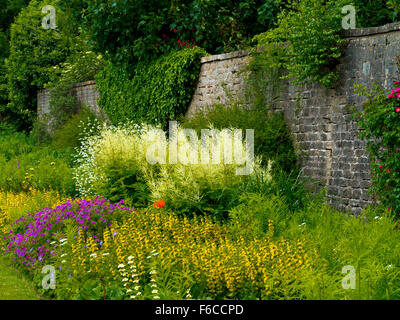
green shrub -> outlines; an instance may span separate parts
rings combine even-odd
[[[297,156],[294,147],[290,130],[286,124],[283,113],[273,113],[269,112],[267,107],[251,108],[247,108],[239,102],[235,102],[230,104],[217,104],[208,110],[197,112],[194,116],[184,119],[182,127],[194,129],[200,133],[201,129],[206,129],[211,126],[217,129],[232,128],[236,128],[244,130],[253,128],[254,132],[255,153],[261,157],[262,163],[266,165],[270,159],[274,162],[273,172],[279,167],[288,172],[297,168]]]
[[[137,206],[146,206],[151,201],[164,200],[169,209],[188,215],[195,213],[212,213],[222,216],[233,206],[237,203],[239,187],[247,177],[237,175],[236,169],[241,166],[235,163],[231,164],[192,164],[183,165],[180,161],[176,164],[161,163],[150,164],[147,158],[147,153],[154,144],[154,138],[151,134],[153,127],[146,127],[142,128],[127,126],[125,127],[104,127],[98,136],[90,137],[83,142],[79,152],[75,172],[75,179],[79,190],[82,195],[101,195],[118,201],[123,198]],[[183,131],[178,129],[179,149],[187,143],[187,138],[183,135]],[[191,145],[188,151],[192,156],[198,152]],[[254,166],[258,167],[258,159]]]
[[[70,117],[78,112],[79,106],[76,95],[74,91],[74,86],[78,83],[94,80],[98,72],[104,68],[105,63],[101,55],[95,54],[84,38],[79,37],[73,45],[73,53],[67,58],[65,62],[54,68],[57,74],[56,80],[46,85],[50,91],[50,104],[51,108],[48,116],[51,119],[49,128],[51,132],[58,128],[71,118]]]
[[[393,22],[396,18],[396,16],[392,9],[390,5],[391,0],[376,0],[372,1],[368,0],[353,0],[348,3],[353,3],[356,9],[356,15],[357,27],[363,28],[370,27],[376,27],[384,25]]]
[[[282,227],[290,217],[289,210],[281,197],[267,195],[255,194],[243,194],[240,198],[240,204],[229,211],[229,226],[232,232],[235,236],[242,237],[246,239],[262,238],[269,234],[270,236],[274,235],[280,235]]]
[[[52,68],[64,61],[71,52],[71,44],[77,35],[77,31],[65,13],[60,10],[55,0],[49,1],[42,1],[34,0],[29,3],[29,6],[21,10],[11,28],[10,54],[6,62],[8,82],[9,102],[6,112],[12,115],[12,121],[18,124],[19,129],[29,131],[36,116],[37,100],[37,91],[44,88],[45,84],[55,79],[55,70]],[[57,29],[44,29],[42,26],[42,20],[44,16],[40,10],[46,5],[53,5],[57,10]]]
[[[272,182],[270,182],[264,172],[257,170],[254,173],[241,187],[241,193],[246,194],[251,194],[256,193],[267,197],[270,196],[278,196],[286,204],[288,212],[294,212],[307,207],[311,201],[316,200],[318,195],[311,196],[311,189],[307,184],[310,180],[302,176],[301,171],[294,170],[289,172],[286,172],[279,168],[274,172]]]
[[[399,84],[389,95],[389,99],[387,93],[378,86],[371,90],[356,84],[356,92],[360,95],[367,97],[367,101],[364,103],[362,112],[355,112],[354,115],[361,130],[359,136],[367,141],[367,151],[369,151],[372,176],[372,184],[371,191],[381,202],[392,210],[398,216],[400,213],[400,177],[399,173],[400,165],[400,156],[399,152],[400,144],[400,117],[399,100],[398,96],[400,91]]]
[[[95,114],[87,107],[84,106],[83,108],[79,110],[76,114],[72,115],[59,129],[55,131],[51,144],[53,148],[60,150],[66,148],[76,148],[80,146],[80,142],[87,137],[90,133],[85,128],[94,128],[90,135],[95,135],[99,132],[96,125],[99,121]],[[95,124],[93,127],[93,122]]]
[[[23,7],[27,6],[30,0],[5,0],[0,3],[0,122],[6,121],[8,122],[12,119],[12,115],[7,107],[9,95],[7,84],[7,77],[5,65],[5,60],[9,54],[10,28],[12,23],[16,16]]]
[[[275,23],[281,0],[248,0],[238,1],[224,0],[214,1],[192,0],[171,1],[163,0],[143,0],[137,1],[125,0],[113,2],[102,0],[95,1],[77,0],[67,0],[63,2],[63,8],[72,10],[77,20],[83,22],[91,39],[95,45],[95,50],[109,56],[113,62],[123,62],[134,66],[138,61],[151,60],[163,54],[167,54],[179,47],[178,41],[185,42],[183,46],[196,44],[211,53],[221,53],[236,50],[248,45],[250,38],[254,35],[270,28]]]
[[[386,1],[389,8],[394,10],[396,13],[396,14],[400,12],[400,1],[398,0],[388,0]]]
[[[286,78],[294,79],[297,84],[320,82],[326,87],[333,87],[338,79],[338,74],[335,68],[343,52],[342,48],[344,41],[340,36],[342,18],[341,9],[345,4],[348,4],[346,0],[337,1],[337,0],[326,1],[322,0],[298,0],[288,4],[287,9],[283,10],[278,18],[277,28],[270,30],[253,38],[258,42],[258,46],[268,46],[274,43],[282,43],[280,55],[284,66],[287,71]]]
[[[174,119],[186,111],[195,89],[195,85],[200,71],[200,58],[207,53],[203,50],[197,47],[190,49],[184,49],[159,58],[149,63],[141,63],[136,66],[136,74],[130,81],[129,74],[123,67],[110,64],[105,69],[96,79],[98,89],[101,95],[99,106],[103,108],[110,120],[115,124],[130,120],[139,123],[160,124],[166,128],[168,121]]]
[[[7,162],[14,157],[32,152],[35,148],[34,145],[34,141],[29,137],[22,133],[15,133],[4,131],[0,133],[0,154],[4,156]]]
[[[104,196],[111,201],[117,201],[124,199],[131,205],[144,207],[148,205],[149,197],[149,193],[143,173],[146,169],[144,167],[148,164],[144,154],[142,141],[138,133],[138,129],[127,124],[124,128],[109,127],[103,126],[98,135],[89,136],[83,139],[77,156],[76,167],[74,171],[74,177],[80,194],[85,196],[92,195]],[[95,125],[91,127],[88,127],[88,131],[100,129]]]
[[[31,188],[41,190],[52,190],[59,191],[61,194],[75,196],[75,184],[73,180],[71,168],[72,162],[71,154],[69,150],[55,151],[48,147],[35,145],[34,139],[21,133],[14,133],[0,135],[0,189],[7,191],[17,192],[26,191]]]

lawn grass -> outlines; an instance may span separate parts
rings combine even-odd
[[[19,271],[12,266],[7,260],[0,256],[0,300],[40,300],[41,298],[36,291],[32,282],[31,282]]]

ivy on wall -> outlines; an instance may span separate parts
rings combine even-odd
[[[101,96],[98,102],[100,107],[105,111],[109,119],[115,124],[129,120],[139,123],[159,124],[165,128],[169,120],[175,119],[186,111],[191,99],[200,70],[200,58],[208,54],[204,50],[198,47],[193,47],[180,50],[164,55],[153,61],[138,63],[133,78],[130,78],[129,73],[124,66],[109,63],[106,67],[96,78],[97,87]]]

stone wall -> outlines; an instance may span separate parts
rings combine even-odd
[[[396,57],[400,52],[400,24],[391,24],[382,27],[350,30],[343,33],[344,37],[348,40],[344,56],[339,66],[340,82],[336,90],[328,90],[317,84],[301,87],[295,87],[288,81],[282,82],[280,99],[275,108],[283,111],[293,134],[297,147],[305,153],[302,165],[304,175],[315,179],[320,186],[326,186],[328,202],[336,208],[358,212],[371,202],[368,192],[370,184],[370,172],[369,159],[364,142],[357,138],[358,128],[345,106],[356,105],[359,111],[365,98],[355,95],[353,87],[355,82],[370,86],[375,82],[387,90],[392,88],[393,81],[400,79],[396,65]],[[244,51],[228,54],[203,58],[200,77],[189,111],[189,115],[205,107],[228,99],[224,87],[238,94],[243,86],[239,70],[249,60]]]
[[[96,115],[103,115],[102,110],[98,107],[97,100],[100,96],[96,89],[96,85],[95,81],[86,81],[88,82],[79,83],[74,86],[74,91],[76,95],[78,102],[80,106],[85,105],[91,109]],[[39,119],[43,120],[50,111],[50,91],[45,89],[38,92],[37,97],[37,103],[38,113]]]
[[[302,164],[304,175],[316,179],[320,186],[326,186],[328,202],[337,208],[358,212],[371,202],[368,193],[370,182],[370,171],[368,154],[365,149],[365,143],[357,138],[358,129],[345,106],[356,105],[359,109],[365,99],[354,94],[353,86],[355,82],[371,86],[375,81],[385,89],[391,89],[393,81],[399,79],[396,63],[396,56],[400,49],[400,24],[391,24],[382,27],[351,30],[343,32],[347,42],[344,56],[339,66],[340,78],[339,86],[334,90],[328,90],[317,84],[310,85],[300,88],[291,85],[289,81],[283,82],[281,88],[281,99],[276,105],[276,109],[283,110],[297,146],[305,155]],[[202,58],[201,70],[196,90],[189,108],[188,115],[194,114],[197,110],[230,100],[226,93],[239,94],[243,87],[243,77],[240,71],[250,61],[246,51],[232,53]],[[97,108],[96,100],[97,96],[94,82],[77,85],[78,99],[88,105]],[[40,92],[38,99],[39,114],[48,110],[48,93]]]

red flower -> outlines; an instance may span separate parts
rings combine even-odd
[[[383,167],[383,165],[380,165],[380,169],[384,168]]]
[[[153,207],[161,208],[165,206],[165,202],[164,200],[160,200],[158,201],[153,203]]]
[[[391,172],[390,169],[385,170],[389,173]]]

